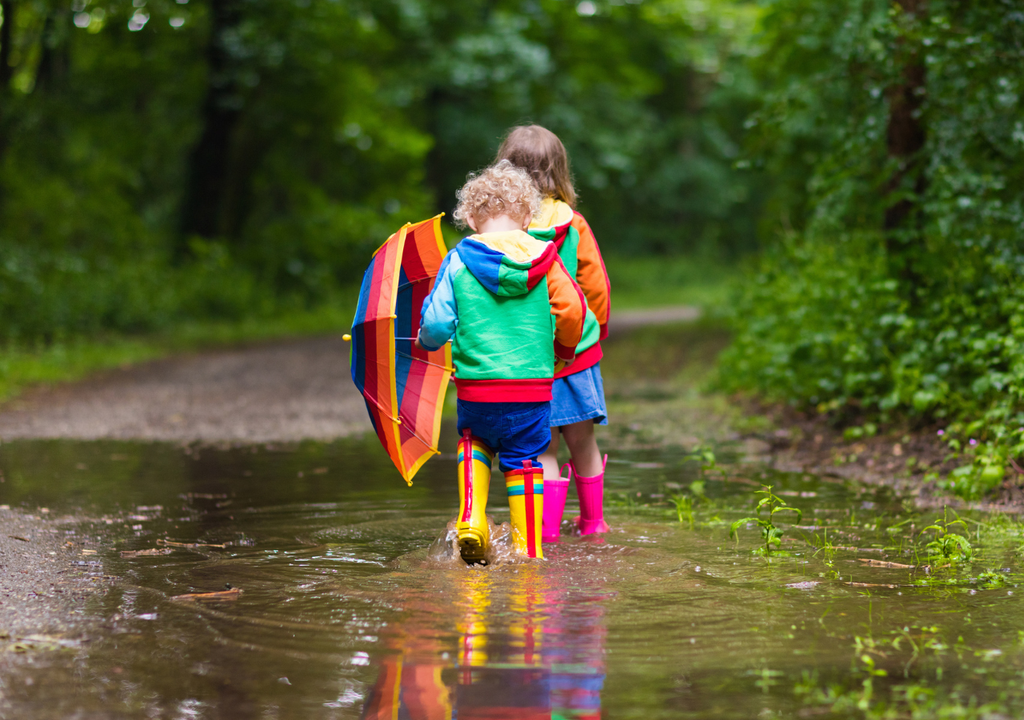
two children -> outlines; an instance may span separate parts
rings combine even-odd
[[[586,221],[573,208],[575,200],[565,148],[554,134],[538,126],[514,128],[501,147],[496,164],[469,180],[460,192],[454,219],[475,231],[445,257],[431,293],[424,302],[417,344],[434,350],[452,338],[458,402],[460,508],[456,526],[460,553],[467,563],[484,562],[489,536],[485,512],[492,463],[496,452],[507,484],[515,548],[530,557],[542,557],[541,540],[557,540],[569,483],[575,474],[581,509],[578,526],[582,535],[609,530],[603,519],[603,463],[594,438],[594,423],[607,423],[600,370],[600,341],[607,333],[609,283],[597,245]],[[556,458],[560,435],[565,437],[571,455],[569,479],[560,477]]]
[[[460,192],[454,218],[475,231],[444,258],[433,289],[424,302],[417,344],[431,351],[451,339],[458,397],[458,430],[462,436],[458,453],[460,507],[456,525],[460,554],[467,563],[483,562],[490,538],[485,513],[492,464],[495,452],[506,480],[516,550],[531,557],[542,557],[541,538],[544,483],[539,457],[549,446],[551,389],[556,361],[571,363],[583,331],[585,297],[570,276],[552,243],[536,239],[525,232],[540,206],[541,195],[528,174],[504,160],[470,179]]]

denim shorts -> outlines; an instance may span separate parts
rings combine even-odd
[[[551,441],[550,424],[550,402],[523,403],[519,402],[480,402],[457,400],[459,434],[467,429],[499,455],[499,466],[503,472],[521,468],[524,460],[530,460],[536,466],[538,458],[548,447]]]
[[[554,380],[552,388],[551,417],[551,427],[560,427],[588,420],[594,420],[597,425],[607,425],[607,411],[605,402],[602,377],[599,363],[585,370]]]

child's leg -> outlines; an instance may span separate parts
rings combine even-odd
[[[484,561],[489,539],[489,531],[485,515],[493,455],[489,447],[478,438],[474,437],[469,429],[465,429],[457,452],[460,506],[457,521],[457,535],[460,553],[464,561],[471,564]]]
[[[462,558],[470,564],[484,561],[489,543],[489,530],[486,520],[486,508],[492,464],[502,417],[500,410],[493,403],[467,402],[459,400],[457,404],[458,416],[457,427],[462,436],[458,449],[458,485],[460,502],[459,513],[456,519],[458,543]]]
[[[544,485],[543,469],[539,466],[538,458],[550,445],[550,404],[545,403],[510,403],[506,405],[507,414],[503,426],[504,433],[498,449],[501,468],[504,472],[511,514],[514,544],[519,552],[530,557],[542,558],[541,537],[543,523]]]
[[[593,419],[580,422],[565,426],[559,429],[566,442],[573,465],[578,474],[589,477],[603,472],[602,458],[595,438],[595,425]]]
[[[581,510],[578,522],[580,533],[584,535],[608,531],[609,527],[603,518],[604,463],[596,443],[593,419],[560,428],[572,456],[572,462]]]
[[[541,534],[543,518],[544,486],[542,469],[526,459],[520,468],[507,471],[504,473],[509,502],[514,544],[518,552],[532,558],[543,558],[541,543]]]
[[[550,428],[551,440],[547,449],[539,456],[538,460],[543,466],[543,472],[545,481],[559,479],[560,475],[557,456],[560,443],[559,428]]]
[[[539,461],[543,464],[544,484],[544,508],[542,534],[542,541],[551,543],[560,537],[560,528],[570,480],[562,477],[559,469],[557,456],[560,436],[559,428],[551,428],[551,442],[547,450],[540,456]]]

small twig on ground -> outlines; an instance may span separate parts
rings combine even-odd
[[[218,548],[223,549],[228,546],[225,544],[216,544],[194,543],[183,543],[171,541],[164,539],[158,539],[157,544],[163,545],[171,547],[192,548],[204,547],[213,548]]]
[[[239,588],[233,588],[222,591],[199,593],[189,593],[171,597],[171,601],[180,601],[189,602],[198,600],[223,601],[235,600],[242,594],[243,590]]]

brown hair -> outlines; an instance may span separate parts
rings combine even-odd
[[[555,134],[540,125],[528,125],[514,127],[507,135],[497,153],[496,161],[507,160],[514,165],[527,171],[543,194],[562,200],[575,210],[576,195],[572,182],[567,153],[563,144]]]
[[[466,183],[457,193],[458,204],[452,216],[460,227],[466,226],[471,217],[477,224],[500,215],[506,215],[518,222],[534,216],[539,208],[541,199],[538,189],[528,174],[505,159],[476,174],[471,174]]]

